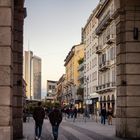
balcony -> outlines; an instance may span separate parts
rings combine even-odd
[[[105,84],[97,86],[96,87],[96,92],[99,93],[111,92],[112,90],[116,88],[115,83],[116,82],[110,82]]]
[[[109,44],[114,43],[115,42],[115,38],[113,34],[111,34],[107,36],[106,39],[107,39],[106,43]]]
[[[77,95],[75,99],[76,100],[83,101],[83,96],[81,95]]]
[[[108,69],[109,69],[110,65],[109,61],[105,61],[107,62],[103,62],[102,64],[99,64],[99,71],[104,71]]]
[[[98,26],[95,31],[96,31],[96,35],[97,35],[101,34],[103,30],[107,27],[112,19],[111,14],[110,16],[110,11],[108,11],[108,12],[101,21],[100,21]]]
[[[102,51],[101,45],[98,45],[96,48],[96,54],[100,54]]]
[[[110,83],[106,83],[106,89],[110,89],[109,90],[113,88],[115,88],[115,82],[108,82]]]
[[[80,71],[84,70],[84,63],[83,63],[79,65],[78,70],[79,71]]]
[[[80,80],[84,78],[84,70],[83,72],[79,72],[78,80]]]

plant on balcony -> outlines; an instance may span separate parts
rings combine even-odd
[[[80,58],[78,61],[78,63],[79,65],[83,63],[84,62],[84,58]]]

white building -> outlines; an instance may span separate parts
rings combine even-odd
[[[84,60],[85,58],[85,63],[84,61],[85,66],[84,71],[85,69],[84,78],[85,76],[84,85],[84,96],[85,102],[86,104],[87,100],[90,100],[90,108],[93,113],[97,107],[98,108],[99,108],[98,103],[99,99],[99,95],[100,94],[96,93],[96,87],[98,84],[98,57],[96,53],[96,47],[98,44],[98,38],[95,32],[95,28],[96,29],[98,25],[98,21],[96,17],[95,16],[99,8],[99,4],[96,8],[92,13],[87,21],[87,23],[83,29],[83,35],[85,47],[84,51],[85,55]]]
[[[57,81],[49,80],[48,80],[47,81],[47,96],[45,97],[54,97],[55,99],[56,95],[57,83]]]
[[[96,30],[96,31],[97,36],[98,34],[99,42],[96,49],[96,53],[98,54],[98,58],[99,62],[98,65],[99,73],[98,77],[99,77],[97,89],[97,91],[100,95],[100,101],[101,109],[103,105],[104,106],[105,106],[107,110],[111,106],[114,111],[114,115],[116,110],[116,105],[116,29],[115,20],[113,20],[113,16],[115,9],[114,0],[108,0],[104,1],[97,14],[96,15],[97,19],[98,17],[98,26]]]

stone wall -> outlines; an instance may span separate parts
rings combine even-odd
[[[116,0],[115,2],[118,7],[116,14],[116,24],[117,38],[116,43],[117,41],[117,112],[116,131],[116,135],[120,137],[129,138],[140,138],[140,1],[138,0]],[[136,33],[134,36],[134,28],[136,28],[135,33]],[[136,31],[138,28],[138,32]]]
[[[24,10],[23,8],[24,0],[0,0],[0,140],[10,140],[14,139],[14,140],[19,137],[22,137],[22,67],[23,39],[23,30]]]
[[[24,9],[23,4],[24,6],[24,1],[22,0],[14,0],[14,35],[13,39],[14,43],[13,48],[13,129],[14,139],[17,138],[22,137],[22,130],[23,132],[22,123],[22,111],[23,113],[22,105],[23,107],[22,99],[23,95],[22,90],[22,79],[23,71],[22,73],[23,61],[23,31],[24,13]]]
[[[12,2],[11,0],[1,0],[0,3],[0,139],[3,140],[11,140],[13,135],[13,131],[12,122],[13,124],[12,117],[12,108],[13,84],[13,77],[12,79],[13,71],[13,63],[12,50],[13,46],[12,41],[12,35],[13,25],[12,23],[13,21],[11,17],[13,16],[13,10],[12,12],[13,7]]]

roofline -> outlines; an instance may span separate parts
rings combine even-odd
[[[81,41],[81,43],[73,46],[66,57],[64,61],[65,62],[64,65],[65,67],[67,64],[74,54],[73,55],[73,50],[78,46],[82,45],[83,43]]]
[[[86,27],[87,27],[89,23],[95,15],[95,19],[96,17],[96,13],[97,15],[98,9],[99,9],[101,4],[99,3],[92,12],[89,17],[85,26],[82,28],[83,30],[84,31]]]
[[[98,11],[95,16],[96,16],[97,19],[101,14],[103,10],[104,10],[106,6],[110,1],[111,0],[104,0],[106,1],[102,4],[100,4],[101,6],[99,10]]]

